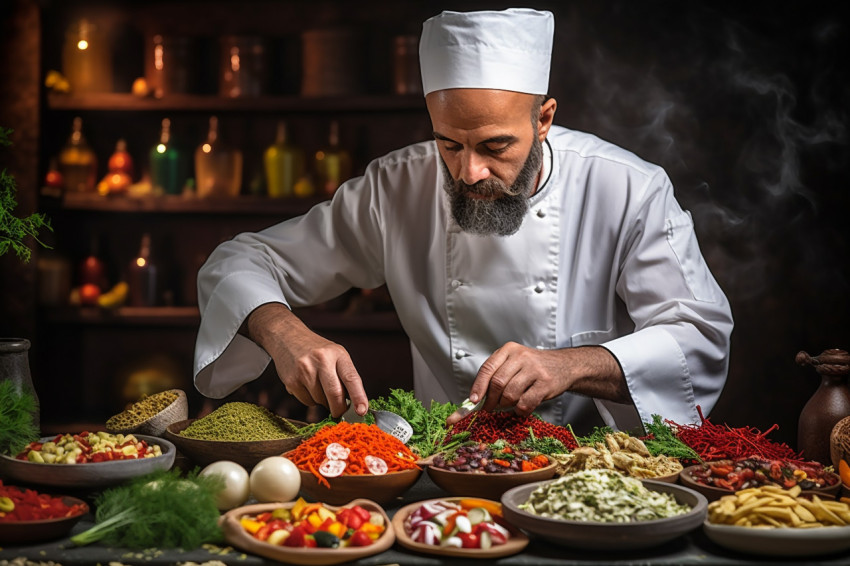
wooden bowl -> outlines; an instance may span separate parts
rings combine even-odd
[[[733,490],[703,484],[694,479],[693,472],[703,467],[703,463],[687,467],[679,474],[679,483],[704,495],[709,502],[719,500],[722,496],[734,494]],[[835,484],[827,487],[805,490],[805,493],[817,494],[831,500],[840,492],[841,486],[841,481],[837,481]]]
[[[50,519],[28,521],[0,522],[0,544],[14,545],[16,546],[41,542],[64,537],[83,516],[89,512],[89,506],[83,500],[67,496],[60,496],[64,504],[70,507],[74,505],[81,505],[81,512],[73,516]]]
[[[504,544],[492,546],[488,549],[472,548],[459,548],[448,546],[430,545],[414,541],[405,529],[405,522],[409,516],[425,503],[431,503],[439,501],[448,501],[456,503],[462,498],[454,498],[450,497],[417,502],[404,506],[396,512],[392,521],[394,528],[397,542],[403,547],[417,552],[439,556],[450,556],[467,558],[488,559],[503,557],[519,553],[531,542],[528,537],[518,529],[507,523],[503,524],[510,533],[510,537]]]
[[[341,505],[358,497],[366,496],[382,505],[391,503],[403,494],[417,482],[422,473],[421,467],[395,472],[390,472],[383,475],[344,475],[330,478],[326,478],[330,487],[320,484],[317,478],[309,471],[299,470],[301,478],[301,493],[305,498],[334,505]]]
[[[184,420],[188,418],[188,402],[187,397],[184,391],[179,389],[168,390],[177,393],[177,398],[170,404],[155,415],[140,423],[132,427],[120,429],[105,427],[107,431],[112,433],[135,434],[141,434],[162,437],[168,425]]]
[[[274,560],[279,563],[312,566],[322,566],[354,561],[382,552],[390,548],[395,540],[395,531],[392,523],[383,508],[374,501],[367,499],[357,499],[346,503],[346,506],[359,505],[370,511],[379,513],[383,516],[386,529],[374,543],[368,546],[337,548],[300,548],[277,546],[257,539],[248,534],[240,523],[241,516],[273,511],[280,508],[291,509],[295,504],[294,502],[257,504],[240,507],[229,511],[220,518],[219,522],[227,542],[250,553]],[[329,506],[332,511],[338,511],[338,508]]]
[[[501,473],[496,473],[453,471],[429,466],[426,471],[435,484],[450,494],[456,496],[467,496],[484,498],[498,501],[504,493],[515,487],[529,483],[551,479],[556,473],[557,464],[552,461],[548,466],[527,472]]]
[[[294,448],[300,444],[303,437],[299,436],[275,440],[251,441],[238,442],[234,441],[219,441],[192,439],[181,435],[182,431],[197,419],[188,419],[171,424],[166,428],[165,437],[171,441],[181,453],[200,466],[205,466],[215,461],[228,460],[238,463],[249,471],[260,461],[267,457],[280,455]],[[307,426],[304,422],[285,419],[297,427]]]

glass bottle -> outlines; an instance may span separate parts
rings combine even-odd
[[[318,187],[321,193],[326,196],[332,196],[338,187],[351,176],[351,159],[349,153],[339,146],[339,125],[337,121],[331,121],[328,142],[328,146],[316,152],[315,157],[315,164]]]
[[[275,142],[264,151],[264,162],[266,177],[267,194],[272,197],[286,197],[293,196],[295,184],[304,175],[304,151],[287,140],[287,126],[283,120],[278,123]]]
[[[230,148],[221,141],[218,130],[218,119],[214,116],[210,118],[207,139],[195,150],[195,168],[197,192],[199,197],[235,197],[239,195],[241,187],[243,158],[242,153],[239,149]]]
[[[110,92],[113,88],[113,80],[111,50],[108,38],[102,27],[97,26],[91,21],[84,18],[73,23],[67,31],[62,53],[62,70],[70,85],[71,90],[75,93],[96,92]]]
[[[142,237],[139,253],[131,262],[128,269],[128,302],[129,306],[144,307],[156,306],[158,290],[158,269],[151,256],[151,234],[145,233]]]
[[[40,429],[40,421],[39,400],[33,384],[28,360],[30,345],[30,341],[26,339],[14,338],[0,338],[0,380],[5,381],[10,379],[19,391],[28,391],[33,397],[35,401],[35,407],[33,415],[33,424],[36,429]]]
[[[172,141],[170,130],[170,119],[166,118],[162,120],[160,136],[158,143],[152,147],[149,153],[149,161],[151,180],[153,191],[157,194],[181,194],[187,177],[186,163],[181,151]]]
[[[65,183],[65,190],[75,192],[91,192],[95,190],[97,163],[96,156],[84,136],[82,130],[82,121],[81,117],[75,117],[72,124],[72,131],[65,145],[59,153],[59,168]]]
[[[125,193],[132,183],[132,176],[134,167],[132,158],[127,151],[126,141],[123,139],[118,139],[115,150],[107,162],[108,172],[98,185],[98,193],[103,195]]]

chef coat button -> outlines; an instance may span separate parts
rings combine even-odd
[[[539,282],[534,288],[535,293],[541,293],[545,290],[545,286],[543,282]]]
[[[460,287],[463,284],[458,280],[456,279],[451,282],[451,284],[452,288],[456,289]]]
[[[461,359],[467,356],[466,352],[463,350],[457,350],[455,354],[455,356],[457,359]]]
[[[546,214],[545,210],[542,209],[538,209],[536,213],[539,218],[543,218],[547,215]]]

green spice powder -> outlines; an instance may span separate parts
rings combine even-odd
[[[245,402],[230,402],[219,407],[207,415],[196,420],[180,432],[180,436],[201,440],[228,441],[247,441],[278,440],[297,436],[298,428],[284,419],[270,412],[267,408]]]

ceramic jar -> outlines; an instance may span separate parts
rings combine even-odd
[[[839,421],[850,415],[850,387],[848,387],[848,374],[850,374],[850,356],[847,351],[836,349],[828,349],[816,357],[802,351],[797,354],[796,362],[801,365],[810,365],[822,376],[820,385],[801,411],[798,426],[798,449],[803,451],[803,458],[817,461],[827,465],[831,464],[830,437],[833,429]]]
[[[30,343],[28,339],[10,338],[0,338],[0,380],[10,380],[23,390],[28,390],[36,399],[36,408],[33,418],[33,423],[38,430],[40,424],[38,404],[38,398],[32,382],[28,358]]]

